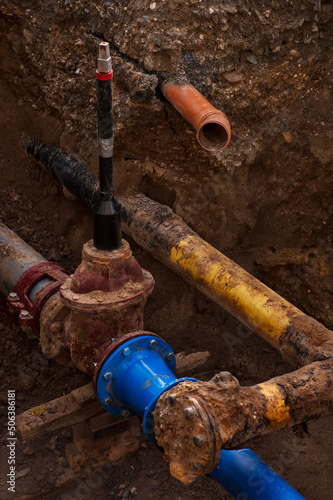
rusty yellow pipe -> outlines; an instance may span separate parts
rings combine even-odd
[[[213,300],[280,351],[285,358],[298,364],[305,364],[315,360],[326,359],[333,351],[333,333],[318,322],[305,314],[267,287],[202,239],[192,230],[168,207],[160,204],[142,195],[119,198],[122,208],[123,230],[151,255],[173,270]],[[88,204],[93,205],[98,195],[97,183],[84,167],[74,159],[38,142],[30,141],[25,147],[43,169],[49,172],[51,176]]]
[[[313,361],[330,357],[333,347],[333,333],[318,322],[305,314],[255,278],[195,234],[184,238],[170,249],[170,258],[173,264],[181,270],[184,277],[240,321],[246,326],[257,333],[273,346],[281,351],[284,356],[290,360],[303,364]]]

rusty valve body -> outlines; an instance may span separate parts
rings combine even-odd
[[[92,240],[85,244],[82,253],[82,262],[72,276],[68,278],[60,288],[60,299],[57,295],[44,312],[41,321],[41,346],[45,356],[59,358],[65,347],[69,350],[71,359],[75,366],[89,375],[93,375],[95,365],[106,348],[116,339],[130,332],[143,329],[143,308],[149,295],[153,291],[154,281],[152,275],[148,272],[142,269],[133,256],[128,243],[123,239],[121,247],[111,252],[100,250],[94,247]]]
[[[208,382],[183,382],[163,394],[156,405],[154,417],[156,439],[164,450],[165,458],[170,464],[170,471],[173,476],[185,483],[190,483],[198,476],[211,472],[218,463],[221,449],[235,447],[253,437],[275,430],[294,425],[319,416],[330,415],[333,411],[333,389],[331,381],[333,376],[333,360],[325,360],[310,364],[294,372],[274,378],[266,382],[250,387],[241,387],[237,379],[227,372],[221,372]]]

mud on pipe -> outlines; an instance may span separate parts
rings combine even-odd
[[[333,359],[325,361],[313,363],[294,372],[283,375],[251,387],[241,387],[237,379],[227,372],[221,372],[207,382],[195,382],[185,381],[163,394],[156,405],[154,418],[155,424],[155,433],[158,443],[163,447],[166,461],[169,462],[171,474],[183,482],[189,483],[202,474],[210,472],[219,460],[221,448],[233,448],[256,436],[291,426],[321,416],[333,414]]]
[[[168,207],[155,202],[143,195],[137,195],[119,199],[122,206],[123,231],[133,238],[142,248],[194,286],[281,352],[284,358],[299,366],[315,361],[331,358],[333,351],[333,333],[317,321],[305,314],[244,270],[202,239],[178,216]],[[88,172],[86,168],[75,159],[39,142],[29,141],[25,145],[29,155],[60,184],[64,186],[88,205],[93,206],[99,196],[97,181]]]

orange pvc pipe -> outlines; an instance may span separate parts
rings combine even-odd
[[[218,110],[196,89],[191,84],[179,85],[172,83],[166,83],[161,86],[162,93],[177,110],[196,130],[196,137],[200,145],[205,149],[209,151],[220,151],[227,147],[231,138],[231,128],[228,119],[224,113]]]

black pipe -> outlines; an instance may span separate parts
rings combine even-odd
[[[38,165],[50,175],[52,179],[72,193],[76,197],[92,208],[96,207],[99,203],[100,197],[98,182],[91,174],[84,165],[75,158],[62,152],[59,148],[52,146],[46,146],[43,142],[31,140],[27,138],[23,138],[20,142],[30,157],[36,161]]]
[[[113,176],[113,133],[112,110],[112,76],[111,61],[109,45],[106,41],[99,44],[99,53],[98,64],[96,73],[97,81],[98,134],[99,156],[100,198],[94,209],[94,235],[93,239],[95,247],[101,250],[113,250],[121,246],[122,239],[121,230],[121,207],[114,197]]]

